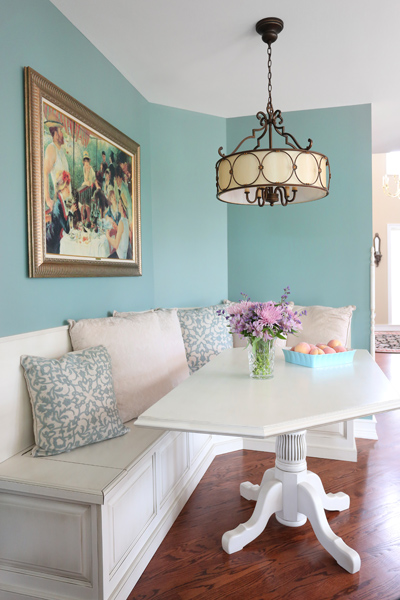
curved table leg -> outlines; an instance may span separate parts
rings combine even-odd
[[[253,484],[247,481],[240,484],[240,492],[241,496],[247,500],[257,501],[259,493],[260,488],[266,483],[274,479],[275,477],[275,468],[271,468],[266,470],[264,474],[260,485]]]
[[[346,494],[342,492],[334,493],[326,493],[324,487],[320,478],[317,474],[307,470],[306,482],[312,485],[313,488],[315,489],[322,501],[323,509],[331,511],[340,511],[348,509],[350,505],[350,497]]]
[[[250,519],[245,523],[225,533],[222,538],[222,548],[229,554],[239,551],[246,545],[260,535],[265,528],[271,515],[278,511],[282,510],[282,482],[275,480],[266,483],[259,489],[257,503]]]
[[[357,552],[346,545],[345,542],[332,531],[327,521],[323,506],[322,500],[310,483],[304,482],[298,484],[298,509],[308,517],[317,538],[324,548],[331,554],[338,564],[350,573],[355,573],[360,570],[361,562],[360,557]]]
[[[253,514],[247,522],[224,534],[222,538],[223,549],[230,554],[240,550],[262,533],[270,517],[274,513],[278,521],[288,526],[299,526],[309,519],[317,539],[333,557],[341,567],[351,573],[356,573],[360,569],[361,561],[357,552],[346,545],[344,541],[333,532],[328,523],[324,510],[346,510],[350,503],[349,496],[341,492],[334,494],[327,494],[319,476],[307,470],[306,453],[305,430],[296,432],[278,435],[276,445],[276,456],[275,469],[269,469],[265,472],[260,486],[246,482],[241,484],[240,493],[245,499],[257,501]]]

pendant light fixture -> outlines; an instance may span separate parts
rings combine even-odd
[[[272,101],[271,45],[277,38],[283,27],[283,20],[276,18],[264,18],[256,24],[256,30],[267,45],[268,65],[268,100],[266,112],[259,111],[256,116],[261,127],[253,130],[252,134],[242,140],[231,154],[224,155],[221,146],[218,151],[221,158],[216,165],[217,199],[233,204],[264,206],[278,204],[285,206],[290,203],[300,203],[319,199],[328,195],[331,175],[328,158],[322,154],[311,151],[312,140],[308,139],[308,147],[302,148],[291,134],[285,131],[280,110],[274,111]],[[273,147],[272,134],[273,130],[283,138],[287,148]],[[257,143],[253,150],[237,151],[247,139],[256,139]],[[268,134],[268,149],[260,149],[260,141]]]

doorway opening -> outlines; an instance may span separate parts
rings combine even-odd
[[[390,325],[400,325],[400,224],[387,224],[388,256],[388,319]]]

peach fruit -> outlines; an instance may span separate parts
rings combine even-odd
[[[323,350],[328,346],[325,344],[317,344],[317,348],[319,348]]]
[[[317,348],[318,352],[318,355],[322,355],[324,354],[324,350],[320,348]]]
[[[328,346],[325,346],[323,349],[324,354],[331,354],[335,353],[335,350],[332,348]]]
[[[294,351],[297,352],[307,354],[310,352],[310,346],[308,343],[304,342],[300,342],[294,347]]]
[[[339,345],[334,347],[334,350],[336,353],[345,352],[347,351],[347,349],[341,345]]]
[[[319,353],[319,349],[315,347],[316,348],[312,348],[309,353],[311,355],[318,355]]]
[[[337,346],[343,346],[343,344],[338,340],[333,339],[329,341],[327,345],[332,348],[335,348]]]

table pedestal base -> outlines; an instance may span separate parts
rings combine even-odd
[[[349,508],[350,501],[349,496],[341,492],[334,494],[327,494],[318,475],[307,470],[305,430],[278,436],[276,443],[276,457],[275,468],[266,470],[260,485],[254,485],[249,482],[241,483],[240,494],[248,500],[256,500],[256,505],[251,517],[247,522],[224,534],[222,538],[222,547],[229,554],[239,551],[263,532],[271,516],[275,513],[276,519],[286,526],[295,527],[302,526],[308,518],[318,540],[337,562],[341,566],[351,574],[359,571],[361,563],[358,553],[346,545],[342,539],[334,534],[326,519],[325,510],[341,511]]]

